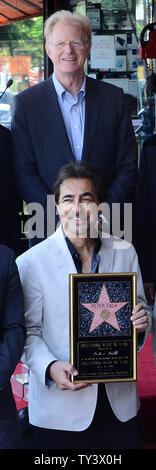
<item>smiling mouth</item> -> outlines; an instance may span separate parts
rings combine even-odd
[[[84,224],[86,223],[86,218],[77,218],[73,217],[68,219],[70,223],[73,223],[77,225]]]
[[[65,61],[69,61],[67,62],[73,61],[77,60],[75,59],[77,58],[64,58],[61,60]]]

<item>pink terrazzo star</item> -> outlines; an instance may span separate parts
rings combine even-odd
[[[120,331],[120,329],[115,313],[119,310],[125,305],[128,303],[126,302],[116,302],[112,303],[109,298],[105,285],[103,283],[103,285],[100,296],[98,302],[94,303],[82,303],[82,305],[94,314],[93,320],[90,328],[89,333],[93,331],[95,329],[101,324],[105,321],[115,328]]]

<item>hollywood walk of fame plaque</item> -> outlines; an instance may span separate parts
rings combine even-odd
[[[137,377],[137,347],[136,330],[132,323],[131,319],[132,311],[136,304],[136,273],[112,273],[110,274],[74,274],[69,276],[70,294],[70,362],[78,370],[78,375],[70,377],[73,382],[85,382],[89,383],[108,382],[135,381]]]

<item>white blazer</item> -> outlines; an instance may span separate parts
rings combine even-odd
[[[17,258],[17,263],[24,293],[27,336],[24,355],[24,361],[30,370],[29,395],[29,415],[30,423],[40,427],[52,429],[80,431],[86,429],[92,421],[96,406],[98,385],[94,384],[90,387],[76,392],[60,390],[52,380],[49,389],[45,384],[45,372],[50,362],[54,360],[69,361],[69,273],[76,273],[76,268],[62,232],[61,225],[54,234],[44,241],[33,247]],[[126,272],[137,272],[138,280],[138,300],[146,303],[137,257],[134,247],[130,244],[127,249],[122,249],[124,242],[119,240],[117,249],[115,244],[118,240],[112,237],[103,240],[100,253],[99,273]],[[124,422],[135,416],[139,407],[139,399],[135,382],[124,382],[122,383],[106,383],[106,390],[111,406],[118,419]]]

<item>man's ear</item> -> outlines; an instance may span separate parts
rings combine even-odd
[[[59,204],[55,202],[56,212],[58,216],[59,214],[59,219],[60,217],[60,209]]]
[[[51,59],[51,47],[50,46],[46,41],[45,45],[45,49],[47,54],[50,59]]]
[[[91,50],[92,44],[90,44],[89,46],[88,44],[87,51],[87,58],[89,55]]]

